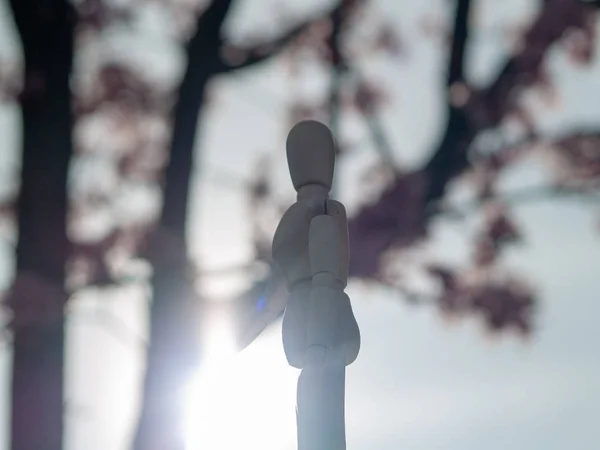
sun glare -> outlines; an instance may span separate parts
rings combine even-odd
[[[220,323],[212,326],[208,338],[202,367],[191,380],[185,391],[185,421],[184,426],[186,450],[222,450],[239,448],[269,450],[295,448],[295,388],[298,372],[288,367],[282,352],[279,335],[276,331],[267,334],[241,353],[236,353],[232,334],[226,324]]]

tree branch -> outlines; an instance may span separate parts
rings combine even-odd
[[[303,21],[272,40],[247,47],[237,46],[227,42],[222,45],[220,52],[221,57],[216,73],[225,73],[253,66],[279,54],[284,49],[292,42],[307,31],[314,24],[322,20],[332,19],[335,14],[339,14],[344,2],[343,0],[338,0],[332,9]]]
[[[390,143],[380,119],[374,109],[368,111],[361,108],[360,112],[364,119],[368,129],[369,133],[368,139],[372,142],[379,155],[382,162],[392,168],[396,167],[392,145]],[[357,67],[352,65],[345,61],[344,66],[348,72],[353,73],[353,82],[356,84],[364,83],[364,78]]]
[[[331,15],[332,31],[328,41],[328,45],[331,55],[332,72],[329,103],[329,115],[330,127],[334,135],[337,136],[339,129],[340,95],[341,87],[346,70],[343,55],[341,51],[341,37],[343,26],[343,17],[341,8],[337,8]]]
[[[541,144],[552,146],[561,146],[568,142],[575,140],[595,140],[600,139],[600,129],[592,126],[574,126],[570,132],[543,136],[529,135],[524,138],[512,143],[493,152],[492,156],[503,158],[502,154],[507,155],[516,151],[520,152],[526,150],[527,147],[532,147]],[[508,197],[502,197],[497,199],[498,201],[511,203],[515,200],[520,203],[523,200],[527,201],[552,196],[570,197],[579,194],[583,197],[588,196],[593,197],[596,191],[586,192],[583,190],[570,187],[554,186],[540,186],[532,188],[527,188],[508,194]],[[462,215],[454,208],[447,209],[442,202],[434,202],[428,208],[428,214],[434,215],[439,213],[453,215]],[[487,149],[480,149],[480,153],[479,158],[491,158]],[[470,210],[481,206],[481,201],[475,201],[467,208]]]
[[[544,57],[547,52],[564,34],[570,28],[585,28],[588,14],[593,11],[590,5],[573,0],[548,0],[534,22],[525,35],[520,50],[506,61],[495,80],[486,88],[472,94],[467,105],[469,116],[473,121],[480,131],[496,126],[501,122],[507,113],[518,109],[517,101],[522,90],[537,82],[540,78]]]
[[[456,82],[464,82],[464,67],[465,51],[469,35],[469,30],[468,23],[470,12],[471,0],[458,0],[455,14],[454,29],[447,82],[447,86],[450,87]]]
[[[383,287],[389,289],[395,293],[400,295],[407,304],[412,305],[424,306],[425,305],[434,305],[439,303],[439,299],[433,295],[412,290],[398,283],[395,283],[379,279],[379,284]]]
[[[508,113],[517,109],[518,93],[538,79],[544,57],[551,46],[559,40],[567,29],[585,26],[586,16],[590,12],[589,8],[573,0],[549,0],[525,35],[522,49],[507,60],[499,74],[488,88],[471,94],[470,98],[463,107],[456,107],[451,100],[449,107],[449,119],[443,139],[425,167],[431,181],[427,198],[428,202],[437,200],[443,196],[447,183],[470,166],[467,152],[478,133],[498,125]],[[455,33],[455,39],[460,39],[460,33]],[[453,44],[453,49],[460,46]]]
[[[344,18],[341,8],[336,8],[331,15],[331,21],[332,29],[327,43],[331,61],[331,74],[328,103],[329,121],[329,125],[333,134],[337,139],[340,133],[341,99],[341,90],[347,70],[341,48],[341,42],[344,25]],[[339,184],[335,176],[330,191],[330,197],[335,198],[338,194]]]
[[[110,311],[105,309],[93,311],[79,311],[68,316],[70,320],[77,322],[81,321],[84,324],[95,323],[104,328],[121,343],[126,346],[132,346],[138,349],[146,350],[148,345],[147,341],[144,337],[134,330],[122,319]]]
[[[408,174],[398,176],[375,203],[363,206],[348,222],[351,253],[350,270],[365,278],[373,278],[378,274],[382,256],[389,248],[396,244],[408,245],[418,239],[426,229],[430,214],[417,218],[413,214],[422,214],[416,209],[414,196],[424,196],[420,201],[425,210],[443,197],[450,182],[472,165],[467,154],[474,140],[480,132],[498,125],[515,104],[514,89],[526,87],[536,80],[545,53],[564,33],[566,29],[585,26],[590,8],[571,0],[549,0],[548,5],[542,10],[526,35],[522,49],[508,60],[504,67],[490,87],[480,93],[475,93],[462,105],[453,101],[448,103],[448,123],[439,144],[425,165]],[[425,186],[422,194],[418,191],[420,178],[424,180]],[[413,197],[408,195],[411,187],[416,188]],[[508,99],[510,93],[514,98]]]
[[[394,159],[392,147],[387,136],[380,120],[374,112],[364,114],[364,117],[371,136],[371,138],[376,148],[383,163],[391,168],[395,168],[396,164]]]
[[[217,37],[220,33],[225,20],[228,15],[234,0],[212,0],[209,6],[204,11],[199,18],[198,21],[196,36],[204,36],[209,35],[212,37]]]
[[[457,0],[457,4],[455,16],[450,58],[447,73],[447,82],[448,120],[445,132],[438,148],[425,166],[425,170],[429,175],[431,180],[426,197],[427,202],[434,201],[443,196],[446,185],[450,180],[468,166],[467,151],[475,136],[475,132],[469,125],[463,102],[458,97],[455,84],[464,82],[464,68],[465,50],[469,39],[468,24],[471,2],[470,0]]]
[[[495,201],[506,204],[513,205],[519,205],[552,198],[574,198],[598,203],[600,191],[596,189],[590,190],[586,190],[574,188],[569,188],[551,185],[540,185],[517,189],[498,196]],[[482,206],[481,201],[474,201],[466,202],[460,205],[444,206],[437,207],[432,213],[446,216],[449,218],[463,219],[466,215],[475,211]]]

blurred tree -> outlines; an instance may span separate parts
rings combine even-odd
[[[3,177],[4,191],[8,186],[8,197],[3,194],[0,220],[12,224],[14,218],[18,222],[16,244],[16,275],[3,301],[9,317],[7,326],[12,333],[13,354],[11,397],[10,446],[14,448],[63,448],[64,374],[64,306],[69,294],[66,283],[70,241],[68,237],[68,176],[73,154],[72,130],[74,121],[71,102],[71,72],[73,63],[76,14],[69,2],[57,0],[42,2],[9,2],[21,47],[23,59],[22,78],[14,64],[3,64],[0,82],[1,101],[18,101],[21,112],[21,161],[19,182]],[[16,200],[10,197],[16,190]]]
[[[188,215],[188,201],[195,143],[207,86],[213,77],[255,65],[277,54],[296,39],[323,15],[304,21],[288,30],[279,37],[252,46],[240,47],[228,42],[223,35],[222,28],[235,2],[225,0],[211,2],[199,16],[195,32],[186,44],[187,67],[180,85],[174,110],[174,118],[169,157],[164,178],[163,206],[151,240],[148,256],[153,265],[150,337],[141,417],[135,439],[134,449],[180,448],[182,444],[176,444],[182,435],[178,427],[181,423],[179,391],[188,378],[199,354],[198,323],[200,302],[194,296],[186,249],[186,226]]]
[[[58,91],[67,107],[72,107],[77,117],[75,126],[71,120],[65,130],[69,145],[63,146],[70,151],[72,134],[77,151],[73,161],[71,208],[68,212],[66,203],[53,213],[62,216],[64,233],[69,216],[69,238],[72,245],[69,253],[65,233],[63,253],[55,252],[55,269],[61,267],[61,284],[67,284],[69,291],[124,282],[138,275],[131,263],[134,257],[141,256],[152,265],[149,336],[146,374],[140,418],[133,444],[136,449],[165,448],[181,448],[180,391],[198,357],[199,325],[201,302],[196,296],[194,285],[195,274],[188,261],[185,229],[188,215],[188,198],[196,137],[209,82],[217,76],[258,64],[277,54],[304,34],[317,22],[339,10],[341,4],[291,26],[278,36],[241,46],[228,42],[221,30],[235,2],[225,0],[196,4],[172,3],[170,13],[181,19],[173,31],[183,40],[187,64],[175,96],[170,95],[170,89],[150,80],[128,61],[114,57],[93,59],[83,56],[117,24],[131,24],[136,16],[138,5],[133,2],[125,5],[95,0],[76,2],[77,22],[76,51],[86,70],[71,75],[71,65],[62,66],[65,84],[70,79],[75,90]],[[162,205],[154,219],[152,208],[138,215],[119,209],[119,202],[128,189],[145,188],[157,182],[162,185]],[[67,186],[66,165],[63,173],[47,173],[49,178],[56,177],[57,186]],[[12,297],[22,303],[18,281],[23,277],[19,266]],[[55,423],[50,424],[57,434],[62,427],[61,413],[54,407]],[[172,130],[168,134],[169,99],[174,97]],[[47,25],[48,32],[62,23],[53,21],[53,11]],[[40,49],[45,50],[43,34],[35,34]],[[53,153],[38,142],[38,150],[53,158]],[[53,224],[41,216],[36,224],[41,227]],[[31,89],[26,65],[26,80],[23,93]],[[24,12],[13,6],[16,22]],[[49,386],[54,395],[62,398],[62,391]],[[71,34],[75,29],[74,13],[70,18]],[[28,187],[29,178],[22,178],[23,191]],[[98,165],[104,166],[105,172],[90,169]],[[190,17],[198,17],[196,25],[188,23]],[[27,235],[26,244],[38,243]],[[34,81],[47,82],[44,74]],[[58,346],[62,359],[63,341]],[[56,381],[62,383],[62,371]]]
[[[71,137],[73,120],[71,111],[69,80],[73,57],[74,10],[66,1],[57,0],[39,1],[10,1],[23,49],[24,61],[24,84],[20,94],[22,129],[22,153],[21,180],[16,207],[18,226],[18,239],[16,249],[16,276],[6,302],[12,313],[13,361],[12,374],[11,427],[11,449],[49,448],[58,450],[62,448],[63,428],[64,306],[67,296],[65,289],[66,262],[68,257],[67,220],[67,175],[73,147]]]
[[[561,42],[573,63],[588,64],[593,60],[598,23],[597,2],[582,2],[570,0],[542,1],[538,12],[497,74],[487,86],[477,88],[464,73],[476,1],[457,0],[451,32],[442,24],[429,23],[427,32],[434,36],[448,36],[448,58],[445,84],[447,120],[445,129],[431,155],[420,167],[409,169],[399,167],[394,161],[390,145],[377,115],[386,97],[380,82],[363,75],[360,64],[378,50],[397,56],[405,50],[397,33],[380,23],[380,32],[360,35],[362,20],[348,22],[337,39],[323,39],[321,45],[299,46],[290,57],[293,75],[297,75],[298,53],[314,52],[327,68],[332,56],[345,75],[336,89],[341,92],[311,102],[301,99],[289,109],[292,122],[302,118],[322,118],[331,106],[331,98],[339,98],[344,106],[338,116],[351,110],[360,114],[379,153],[380,163],[370,170],[369,178],[377,181],[379,192],[373,199],[362,203],[349,219],[350,247],[350,273],[352,277],[392,288],[410,302],[437,305],[444,313],[453,315],[469,313],[480,316],[492,331],[515,330],[525,335],[531,332],[535,298],[534,290],[527,281],[504,271],[498,264],[505,249],[522,240],[522,234],[511,214],[510,205],[515,202],[562,196],[598,201],[599,192],[600,124],[564,132],[562,136],[543,136],[535,128],[533,118],[523,99],[528,92],[539,91],[549,102],[553,93],[551,78],[544,64],[546,55]],[[431,225],[437,219],[460,220],[477,211],[483,212],[480,232],[475,239],[472,259],[465,267],[455,268],[429,261],[410,260],[411,251],[426,243]],[[499,190],[500,176],[528,156],[554,161],[554,183],[506,195]],[[256,253],[261,260],[277,221],[263,219],[271,214],[255,214]],[[468,184],[476,196],[466,208],[454,208],[447,197],[450,186]],[[262,189],[260,196],[250,192],[252,211],[280,209],[280,201],[271,190]],[[416,265],[432,284],[438,285],[437,293],[416,290],[410,283],[416,277],[407,275]],[[353,147],[341,140],[342,150]],[[497,139],[486,139],[493,130]]]
[[[69,4],[58,0],[10,2],[23,44],[25,68],[20,98],[23,112],[23,166],[18,208],[17,276],[8,299],[14,313],[13,448],[61,448],[62,421],[63,303],[68,293],[88,287],[143,280],[148,273],[142,259],[152,265],[149,344],[141,414],[132,446],[137,450],[180,447],[178,391],[198,357],[198,322],[203,304],[196,296],[194,282],[198,275],[187,259],[188,200],[198,129],[204,108],[210,101],[210,83],[215,77],[259,64],[280,53],[288,63],[291,77],[301,77],[303,63],[314,60],[331,82],[327,97],[318,103],[302,98],[290,107],[291,122],[314,116],[338,128],[349,110],[363,118],[382,161],[370,176],[387,182],[377,197],[356,210],[350,221],[352,277],[394,287],[410,301],[432,303],[448,314],[478,313],[494,331],[510,328],[529,333],[535,296],[525,282],[512,276],[500,276],[496,266],[504,249],[523,238],[510,212],[510,202],[562,195],[597,199],[599,183],[599,128],[576,130],[563,136],[540,136],[520,98],[532,88],[551,95],[551,80],[543,65],[547,52],[561,42],[575,63],[589,63],[594,54],[598,2],[547,0],[493,80],[486,87],[476,87],[465,74],[473,1],[457,0],[451,33],[442,25],[426,24],[431,36],[450,36],[446,88],[447,125],[430,157],[420,168],[409,170],[395,165],[392,147],[377,116],[387,96],[380,83],[361,71],[361,58],[378,52],[401,59],[407,50],[397,31],[383,20],[375,24],[377,32],[364,33],[369,0],[345,0],[284,30],[280,35],[239,45],[229,41],[223,28],[236,3],[232,0],[193,2],[112,2],[92,0],[76,1],[76,24]],[[432,222],[439,218],[458,219],[478,210],[484,212],[471,263],[463,269],[428,263],[421,268],[440,288],[435,296],[415,291],[405,277],[407,251],[426,240]],[[110,36],[135,27],[144,5],[172,19],[174,42],[184,48],[185,69],[178,84],[139,68],[131,57],[106,44]],[[234,304],[240,347],[250,342],[284,310],[277,273],[272,270]],[[498,176],[524,156],[537,153],[556,160],[557,183],[508,196],[498,192]],[[256,260],[270,265],[270,239],[281,207],[269,188],[268,171],[262,169],[250,190],[255,230]],[[477,195],[466,207],[454,207],[446,198],[451,184],[469,181]],[[490,129],[507,135],[499,145],[484,142]],[[5,93],[16,94],[14,80],[1,78]],[[519,124],[521,134],[502,133],[508,122]],[[352,151],[352,144],[340,138],[340,156]],[[67,169],[71,159],[70,202],[67,212]],[[69,81],[75,33],[76,69]],[[31,395],[45,406],[31,412]],[[275,214],[257,214],[275,205]]]
[[[499,176],[523,157],[541,149],[543,157],[552,154],[564,159],[576,152],[573,139],[588,149],[587,157],[577,160],[591,170],[582,177],[571,172],[571,181],[577,180],[577,185],[562,183],[545,188],[547,196],[565,193],[582,197],[598,195],[599,173],[596,168],[600,150],[597,146],[599,131],[598,127],[581,133],[578,129],[569,137],[549,139],[538,135],[522,100],[525,91],[551,82],[544,66],[544,58],[550,49],[562,39],[577,35],[577,45],[569,51],[578,55],[578,60],[584,63],[591,62],[597,24],[597,12],[593,6],[582,2],[563,0],[545,1],[515,50],[489,85],[478,89],[470,83],[464,69],[469,39],[469,26],[473,1],[458,0],[450,46],[446,83],[447,95],[447,124],[439,143],[430,156],[421,167],[411,171],[396,170],[392,181],[375,202],[362,208],[349,225],[352,242],[351,271],[357,277],[372,277],[405,291],[407,281],[399,274],[389,277],[391,259],[383,257],[417,243],[427,237],[429,227],[433,219],[451,211],[451,206],[445,198],[451,184],[470,176],[476,195],[476,203],[485,213],[480,234],[476,239],[472,263],[462,270],[425,267],[435,280],[441,281],[441,293],[435,302],[445,311],[455,313],[471,312],[481,315],[492,330],[516,329],[526,334],[531,330],[534,295],[522,281],[511,275],[500,275],[497,266],[502,250],[522,238],[506,204],[511,202],[503,197],[498,188]],[[499,147],[485,146],[482,142],[483,133],[493,129],[502,131],[510,142]],[[515,137],[501,128],[511,121],[516,122],[520,131]]]

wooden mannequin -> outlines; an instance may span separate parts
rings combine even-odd
[[[290,132],[286,143],[288,164],[293,184],[297,192],[297,201],[285,212],[275,233],[272,250],[273,258],[286,278],[289,295],[282,326],[283,345],[289,364],[302,370],[298,385],[298,434],[299,450],[345,450],[344,399],[345,367],[356,359],[360,346],[360,333],[345,289],[348,275],[348,237],[346,211],[342,204],[329,198],[334,169],[335,143],[330,130],[324,125],[315,121],[304,121],[297,124]]]

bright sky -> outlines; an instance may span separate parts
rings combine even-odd
[[[538,450],[600,449],[597,421],[600,413],[600,354],[597,349],[600,281],[600,238],[597,227],[598,213],[563,200],[519,207],[517,217],[527,233],[526,245],[510,254],[507,265],[528,276],[539,288],[543,299],[535,338],[527,344],[510,337],[489,341],[478,322],[467,321],[448,325],[430,308],[410,308],[389,292],[349,287],[363,339],[359,358],[347,371],[347,429],[349,450],[494,450],[517,449]],[[280,118],[290,96],[290,84],[278,61],[251,72],[218,81],[217,100],[206,117],[199,143],[203,176],[195,181],[191,228],[192,254],[206,267],[221,267],[247,260],[249,251],[244,191],[215,183],[218,171],[225,169],[242,177],[251,176],[257,151],[283,148],[284,131]],[[136,407],[143,355],[134,336],[120,335],[94,318],[97,311],[110,310],[124,321],[129,329],[144,336],[144,292],[133,289],[109,295],[88,294],[73,300],[74,317],[69,326],[67,450],[126,450]],[[282,352],[279,326],[274,326],[243,353],[220,364],[207,365],[189,392],[201,400],[189,402],[191,444],[215,450],[234,448],[285,450],[295,448],[294,398],[296,371],[288,367]],[[447,19],[446,0],[406,1],[378,0],[378,9],[395,23],[407,43],[410,58],[404,62],[373,61],[367,69],[390,87],[394,102],[383,113],[383,123],[397,151],[398,162],[415,163],[425,157],[435,143],[443,123],[442,86],[445,52],[439,45],[418,35],[417,19],[433,13]],[[561,93],[560,109],[539,111],[536,115],[540,128],[554,132],[573,124],[599,124],[600,63],[584,69],[570,67],[559,51],[553,53],[548,65]],[[479,0],[474,43],[470,49],[469,73],[480,83],[491,77],[508,49],[490,30],[526,19],[536,2]],[[465,261],[471,222],[465,225],[437,223],[429,252],[447,261]],[[0,111],[0,180],[13,166],[17,147],[15,107],[1,106]],[[367,146],[341,164],[341,196],[350,208],[358,193],[353,181],[365,163],[374,159],[374,150]],[[273,1],[242,1],[238,20],[247,29],[266,23],[261,14]],[[506,189],[545,181],[534,162],[515,169],[503,182]],[[14,50],[6,26],[6,5],[0,1],[0,56]],[[0,387],[6,399],[10,357],[8,347],[0,349]],[[9,272],[10,249],[3,240],[0,244],[0,282],[5,285]],[[210,280],[203,288],[224,294],[240,280]],[[138,43],[151,63],[171,50]],[[0,450],[6,448],[6,403],[0,406]],[[306,11],[317,2],[288,1],[284,3]],[[362,135],[362,125],[352,123],[345,132]],[[283,192],[292,192],[281,164]],[[147,33],[164,40],[159,24]]]

